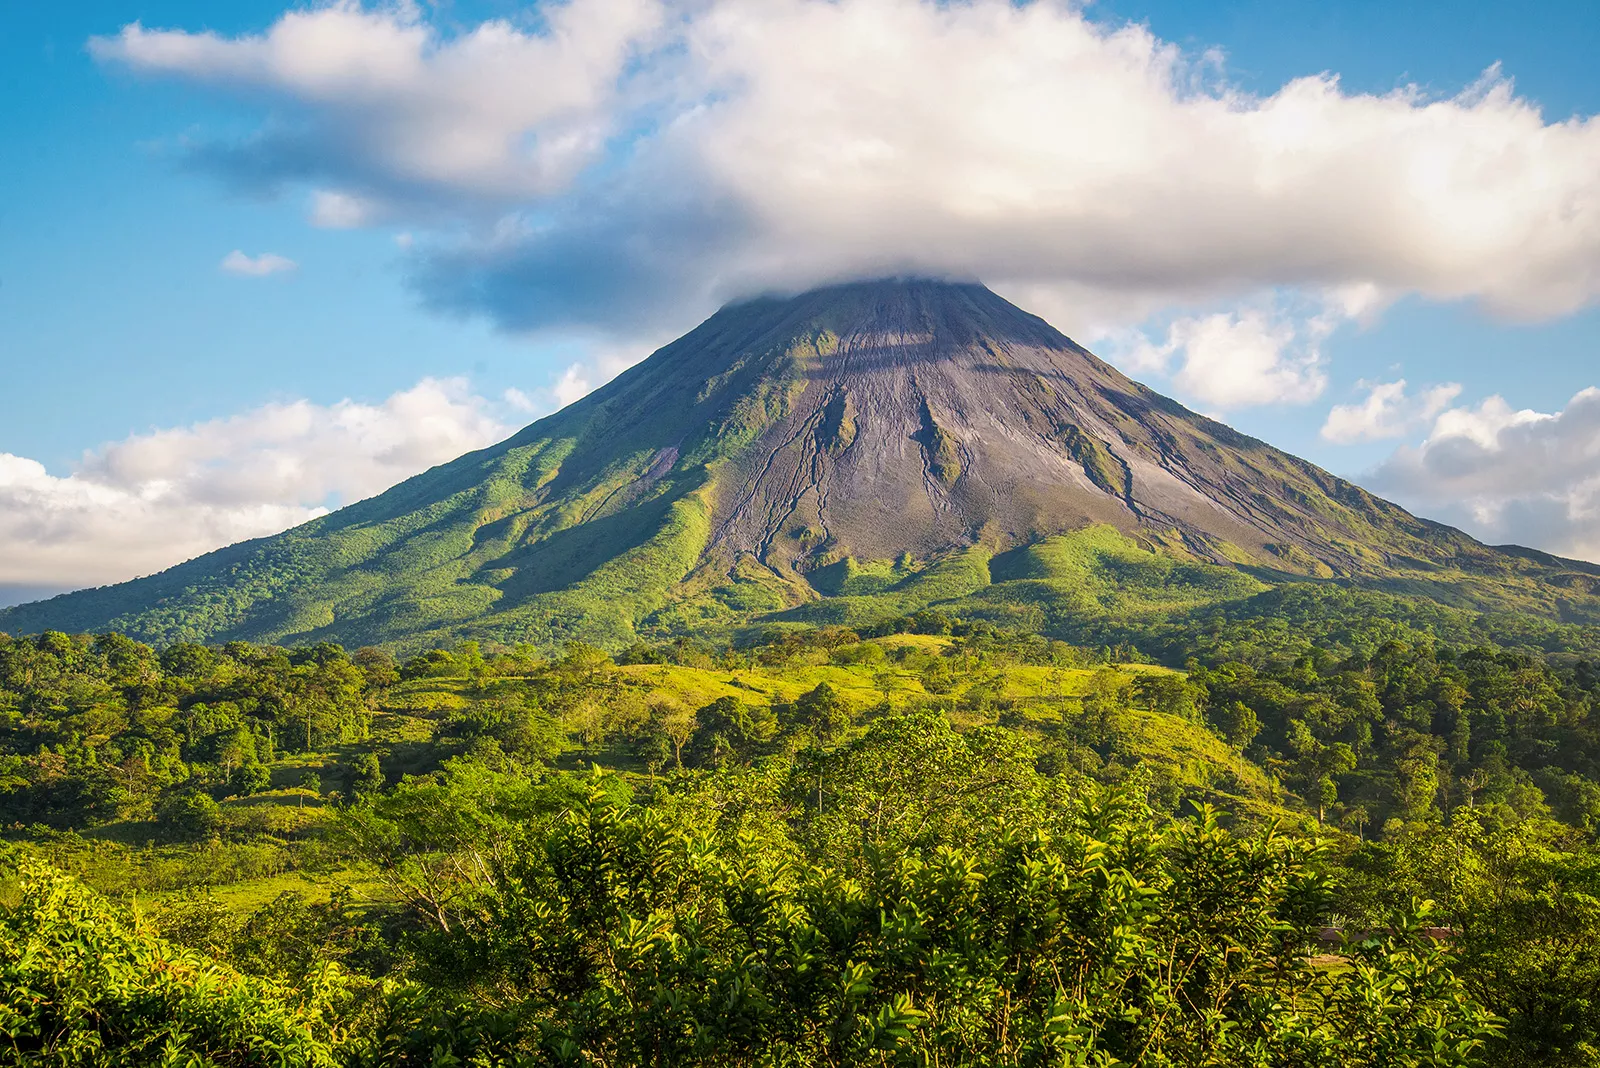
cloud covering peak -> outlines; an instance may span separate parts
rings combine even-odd
[[[1131,321],[1170,303],[1233,300],[1285,286],[1310,293],[1353,287],[1478,302],[1502,315],[1536,318],[1565,314],[1600,298],[1600,122],[1588,117],[1549,123],[1497,70],[1455,97],[1407,89],[1379,96],[1348,92],[1329,74],[1301,78],[1264,97],[1231,86],[1217,56],[1189,56],[1139,26],[1097,22],[1076,3],[997,0],[573,0],[543,7],[540,25],[493,21],[450,35],[407,8],[365,8],[351,1],[284,15],[262,34],[237,37],[132,26],[92,45],[103,62],[267,97],[282,114],[245,143],[207,147],[204,158],[257,185],[299,181],[313,188],[324,225],[400,220],[433,232],[416,246],[416,284],[434,305],[487,315],[512,329],[589,328],[640,336],[687,325],[722,299],[886,272],[981,278],[1009,291],[1051,289],[1082,310],[1069,327]],[[1304,366],[1287,392],[1309,391]]]

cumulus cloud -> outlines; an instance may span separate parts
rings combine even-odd
[[[227,273],[248,277],[262,277],[295,270],[298,265],[294,260],[274,253],[266,252],[253,257],[236,248],[220,261],[219,268]]]
[[[561,377],[553,387],[553,391],[558,401],[563,405],[568,404],[588,394],[594,388],[587,370],[582,364],[572,364],[566,368]]]
[[[267,98],[276,117],[246,144],[211,147],[205,157],[257,182],[298,181],[337,192],[316,215],[324,225],[358,225],[375,217],[459,220],[417,247],[416,284],[435,305],[487,314],[509,328],[598,327],[639,335],[690,322],[721,298],[863,275],[901,272],[985,279],[1008,293],[1055,291],[1102,320],[1106,312],[1248,300],[1267,290],[1357,289],[1477,302],[1500,314],[1534,318],[1566,314],[1600,297],[1600,120],[1549,121],[1497,70],[1453,97],[1406,89],[1379,96],[1346,91],[1334,75],[1310,75],[1262,96],[1232,86],[1216,56],[1190,56],[1141,27],[1102,22],[1070,0],[576,0],[547,7],[536,29],[496,21],[448,34],[405,5],[369,9],[350,1],[285,15],[263,33],[236,37],[134,26],[91,45],[102,61]],[[1314,395],[1319,373],[1283,342],[1282,323],[1248,312],[1200,318],[1159,343],[1202,352],[1193,378],[1223,398]],[[1233,338],[1261,384],[1246,385],[1206,356],[1208,339]]]
[[[1169,375],[1184,393],[1218,409],[1230,409],[1263,404],[1303,404],[1315,399],[1327,386],[1320,346],[1338,323],[1331,313],[1302,321],[1270,305],[1178,318],[1166,329],[1165,340],[1157,344],[1141,333],[1134,333],[1132,343],[1119,346],[1113,341],[1112,357],[1136,374]]]
[[[426,380],[375,405],[346,400],[328,406],[302,401],[270,404],[232,417],[136,435],[88,453],[72,473],[55,476],[34,459],[0,453],[0,588],[63,589],[113,582],[156,571],[215,548],[297,525],[344,503],[368,497],[409,476],[508,435],[499,407],[471,393],[463,380]]]
[[[1426,440],[1416,447],[1402,447],[1374,473],[1369,482],[1376,489],[1455,524],[1486,541],[1539,546],[1561,554],[1600,562],[1600,388],[1591,387],[1576,394],[1560,413],[1513,409],[1498,395],[1489,398],[1476,407],[1455,407],[1439,413]]]
[[[371,10],[348,1],[286,13],[263,34],[234,37],[127,25],[117,36],[90,40],[94,56],[142,71],[170,74],[261,94],[292,107],[293,119],[237,146],[214,146],[209,159],[257,182],[337,176],[349,186],[329,195],[365,203],[374,192],[405,197],[474,195],[500,199],[541,196],[560,190],[602,147],[620,111],[615,96],[633,45],[661,19],[661,7],[652,0],[584,0],[551,7],[544,33],[524,32],[499,19],[447,40],[422,21],[416,5],[397,4]]]
[[[646,358],[652,350],[644,344],[600,347],[591,350],[582,361],[570,367],[561,381],[569,383],[564,395],[559,383],[552,393],[559,403],[564,405],[586,394],[592,389],[608,382],[623,371]]]
[[[1367,390],[1367,398],[1359,404],[1335,405],[1330,411],[1320,434],[1326,440],[1341,444],[1397,438],[1426,425],[1448,407],[1463,390],[1459,383],[1448,383],[1432,386],[1415,395],[1408,394],[1408,382],[1404,378],[1388,383],[1359,381],[1358,388]]]

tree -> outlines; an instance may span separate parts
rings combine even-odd
[[[1569,850],[1571,839],[1548,824],[1527,823],[1501,828],[1484,809],[1458,808],[1448,823],[1415,823],[1383,841],[1366,843],[1348,859],[1340,908],[1365,923],[1381,922],[1389,909],[1410,899],[1425,897],[1438,902],[1439,921],[1452,929],[1451,954],[1465,987],[1490,1010],[1505,1020],[1503,1034],[1488,1045],[1484,1062],[1509,1068],[1591,1068],[1600,1056],[1600,860],[1600,851],[1591,845]]]
[[[1150,711],[1192,720],[1198,718],[1198,703],[1201,690],[1177,674],[1152,672],[1136,675],[1134,682],[1134,694]]]
[[[1513,832],[1487,839],[1485,879],[1470,890],[1460,909],[1460,970],[1469,989],[1492,1011],[1508,1019],[1500,1062],[1510,1068],[1552,1065],[1586,1068],[1600,1062],[1600,855],[1562,853]]]
[[[1303,720],[1290,720],[1285,744],[1294,758],[1291,766],[1292,778],[1316,808],[1318,825],[1324,824],[1327,809],[1337,802],[1338,792],[1335,777],[1355,770],[1356,760],[1353,749],[1344,742],[1326,743],[1317,738]]]
[[[346,767],[346,782],[351,796],[360,796],[381,791],[386,783],[378,755],[369,751],[354,755]]]
[[[809,812],[799,835],[809,854],[820,858],[859,848],[863,842],[906,848],[935,841],[965,843],[975,840],[992,820],[1007,819],[1019,824],[1035,815],[1042,783],[1033,770],[1037,755],[1016,734],[995,726],[959,732],[941,712],[923,711],[888,714],[873,720],[863,735],[829,751],[805,750],[789,772],[789,796],[807,801]]]
[[[157,822],[171,835],[181,840],[202,841],[213,837],[220,831],[222,823],[221,812],[214,799],[197,789],[188,789],[173,793],[157,807]]]
[[[555,672],[570,685],[581,686],[592,684],[613,667],[613,660],[602,649],[583,642],[573,642],[568,645],[565,655],[555,666]]]
[[[366,686],[369,691],[383,691],[396,684],[400,679],[400,674],[393,658],[382,650],[370,646],[358,649],[352,658],[357,667],[361,670],[366,680]]]
[[[457,672],[457,664],[454,656],[446,650],[434,649],[410,658],[400,667],[399,678],[404,681],[426,678],[447,677]]]
[[[1209,714],[1210,723],[1227,742],[1241,751],[1247,747],[1260,731],[1260,723],[1255,712],[1241,701],[1235,701],[1219,707],[1213,708]]]
[[[1129,699],[1133,691],[1133,679],[1125,673],[1112,668],[1101,668],[1091,675],[1082,698],[1082,709],[1097,738],[1109,739],[1113,717],[1129,707]]]
[[[748,761],[772,735],[773,717],[770,708],[749,706],[731,696],[723,696],[697,711],[694,718],[697,725],[685,748],[688,763],[694,767],[720,767],[730,763]]]
[[[645,726],[637,743],[638,753],[654,773],[670,759],[679,769],[683,768],[683,749],[696,728],[695,715],[675,700],[660,698],[650,703]]]
[[[1364,828],[1371,822],[1371,812],[1363,805],[1353,805],[1346,809],[1341,820],[1342,825],[1347,828],[1352,827],[1356,828],[1360,839],[1364,842]]]
[[[1403,813],[1410,819],[1424,819],[1435,812],[1435,800],[1438,790],[1437,759],[1434,753],[1424,748],[1417,747],[1396,765],[1397,799]]]
[[[702,826],[686,826],[622,800],[598,778],[585,799],[542,831],[519,841],[493,866],[480,901],[450,936],[429,941],[431,974],[446,976],[460,996],[495,1000],[499,1013],[430,1020],[416,1011],[391,1025],[393,1038],[422,1062],[508,1063],[552,1047],[569,1063],[628,1065],[947,1064],[986,1066],[1041,1064],[1337,1064],[1368,1068],[1453,1068],[1471,1063],[1494,1028],[1451,971],[1449,958],[1419,932],[1427,912],[1394,915],[1385,934],[1352,947],[1352,968],[1324,972],[1304,963],[1329,902],[1317,851],[1272,833],[1241,839],[1224,830],[1211,812],[1158,833],[1131,796],[1091,796],[1058,835],[1005,832],[967,847],[894,848],[861,844],[845,868],[830,862],[792,867],[742,841],[708,843]]]
[[[388,792],[367,794],[339,813],[333,834],[350,852],[375,868],[395,898],[409,905],[421,920],[448,933],[489,874],[490,865],[527,826],[560,807],[560,789],[544,786],[522,770],[495,770],[467,760],[453,759],[435,775],[405,779]]]
[[[821,683],[799,696],[792,706],[791,715],[794,723],[805,731],[814,746],[824,747],[837,740],[850,727],[850,716],[844,700],[828,682]]]
[[[320,793],[322,786],[321,778],[317,771],[310,769],[304,769],[297,778],[297,784],[302,792],[297,799],[297,807],[303,807],[305,791],[316,795]]]
[[[230,774],[235,768],[244,763],[257,761],[256,738],[248,728],[243,725],[239,725],[220,733],[212,739],[212,760],[223,768],[225,774]]]
[[[506,754],[524,761],[551,761],[563,751],[567,738],[563,726],[544,711],[533,696],[512,691],[493,695],[453,712],[440,733],[455,735],[470,741],[485,738],[495,740]],[[576,717],[594,713],[595,722],[590,728],[589,737],[596,741],[603,736],[603,710],[593,703],[583,702],[570,714]]]
[[[269,769],[258,761],[248,761],[237,766],[229,777],[229,791],[236,796],[248,796],[265,791],[270,787],[271,777]]]
[[[331,737],[342,737],[352,733],[357,737],[364,737],[368,710],[363,699],[366,678],[336,645],[298,669],[291,676],[291,700],[302,730],[303,751],[310,752],[320,743]]]
[[[564,723],[575,733],[580,744],[587,748],[596,747],[605,740],[611,720],[609,709],[600,701],[583,697],[567,708]]]

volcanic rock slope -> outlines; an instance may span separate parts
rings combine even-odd
[[[143,639],[424,644],[474,635],[551,647],[579,638],[616,646],[636,637],[792,614],[832,593],[894,589],[954,558],[981,583],[1027,576],[1022,551],[1053,535],[1095,526],[1115,528],[1148,552],[1271,578],[1294,576],[1382,585],[1472,606],[1513,605],[1556,617],[1588,618],[1597,569],[1522,550],[1493,550],[1452,529],[1420,519],[1310,464],[1187,410],[1117,372],[1044,322],[977,285],[894,279],[731,305],[601,389],[495,446],[430,470],[379,495],[282,534],[229,547],[148,578],[19,607],[0,615],[0,630],[120,630]]]

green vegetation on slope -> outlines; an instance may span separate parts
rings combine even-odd
[[[1245,601],[1271,587],[1311,580],[1417,598],[1463,611],[1592,626],[1600,623],[1600,568],[1520,549],[1494,549],[1407,513],[1307,463],[1195,414],[1133,382],[983,287],[902,280],[848,285],[730,307],[585,398],[494,446],[427,471],[377,496],[278,535],[226,548],[148,578],[0,611],[0,628],[14,633],[118,631],[141,640],[378,644],[406,653],[469,638],[536,645],[548,655],[579,639],[617,651],[636,640],[711,634],[720,640],[772,622],[864,624],[929,607],[1078,640],[1092,630]]]
[[[731,361],[727,346],[752,344],[735,323],[712,324],[662,351],[668,362],[641,366],[611,385],[495,446],[425,472],[375,497],[276,536],[222,549],[152,577],[0,612],[4,629],[107,629],[158,642],[239,639],[307,644],[334,638],[351,645],[385,643],[419,649],[473,635],[510,642],[531,641],[553,650],[578,637],[615,646],[629,642],[642,618],[667,604],[702,559],[717,495],[717,473],[729,456],[787,410],[801,363],[827,339],[768,338]]]

